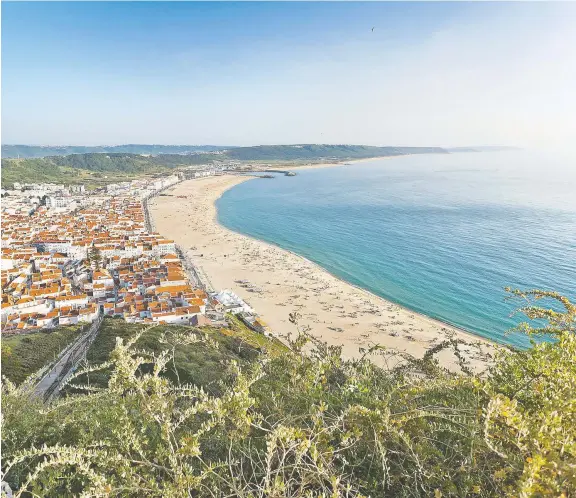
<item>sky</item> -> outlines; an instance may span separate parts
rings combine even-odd
[[[576,131],[576,4],[564,3],[431,2],[415,3],[320,3],[85,2],[2,2],[2,144],[101,145],[132,143],[236,145],[315,143],[426,146],[509,145],[524,147],[573,147]]]

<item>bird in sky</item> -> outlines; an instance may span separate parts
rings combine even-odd
[[[375,28],[373,26],[371,30],[373,32]]]

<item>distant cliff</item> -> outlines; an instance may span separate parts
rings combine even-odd
[[[359,145],[334,145],[312,144],[298,144],[294,145],[264,145],[248,147],[238,147],[225,150],[224,154],[230,158],[243,161],[292,161],[334,159],[343,160],[387,156],[394,156],[408,154],[433,153],[447,153],[447,151],[439,147],[402,147],[386,146],[382,147]]]

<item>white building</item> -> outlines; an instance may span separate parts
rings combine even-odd
[[[174,241],[170,240],[159,240],[157,244],[153,246],[152,251],[153,254],[158,255],[173,253],[176,251],[176,247]]]
[[[198,171],[194,173],[194,177],[196,178],[203,177],[212,176],[215,174],[215,170],[205,170],[203,171]]]
[[[78,308],[85,307],[88,303],[88,296],[84,294],[80,295],[72,295],[56,297],[54,300],[54,304],[56,308],[66,307],[70,306],[74,308]]]
[[[7,316],[13,313],[31,313],[48,314],[53,308],[49,300],[31,300],[20,304],[16,304],[12,306],[2,308],[0,314],[2,323],[6,321]]]
[[[185,307],[177,308],[173,310],[165,312],[152,312],[151,315],[153,322],[158,323],[175,324],[173,325],[186,324],[190,324],[192,320],[200,314],[199,308],[191,306],[189,307]]]
[[[51,196],[46,196],[46,206],[50,208],[65,208],[70,206],[74,202],[71,198]]]
[[[70,250],[72,246],[71,242],[59,240],[54,240],[52,241],[42,241],[34,244],[38,247],[39,245],[43,251],[53,253],[57,252],[60,253],[65,253],[67,254]]]
[[[88,258],[88,251],[90,247],[89,244],[84,244],[73,242],[70,246],[68,253],[69,257],[76,260],[82,260]]]
[[[226,312],[229,312],[234,314],[242,312],[251,313],[253,312],[252,308],[246,303],[237,295],[233,292],[227,289],[225,289],[214,295],[213,294],[213,298],[217,300],[224,308]]]
[[[73,193],[81,194],[85,192],[85,186],[83,185],[70,185],[69,188],[70,192]]]

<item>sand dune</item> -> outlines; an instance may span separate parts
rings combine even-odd
[[[261,316],[273,332],[282,335],[296,332],[295,326],[289,321],[289,313],[298,312],[300,327],[309,327],[312,334],[333,345],[343,345],[343,354],[348,357],[358,355],[358,349],[378,344],[397,350],[420,356],[429,348],[451,335],[480,345],[468,348],[470,360],[479,368],[484,364],[484,354],[493,348],[489,343],[460,330],[401,307],[338,279],[306,259],[272,245],[232,232],[217,223],[214,203],[224,191],[244,181],[249,181],[248,177],[227,175],[187,181],[166,192],[172,196],[156,197],[149,206],[158,230],[164,235],[175,240],[210,279],[215,289],[231,289],[248,302]],[[440,359],[445,366],[453,367],[455,360],[452,354],[443,352]],[[253,292],[238,282],[245,279],[260,292]]]

